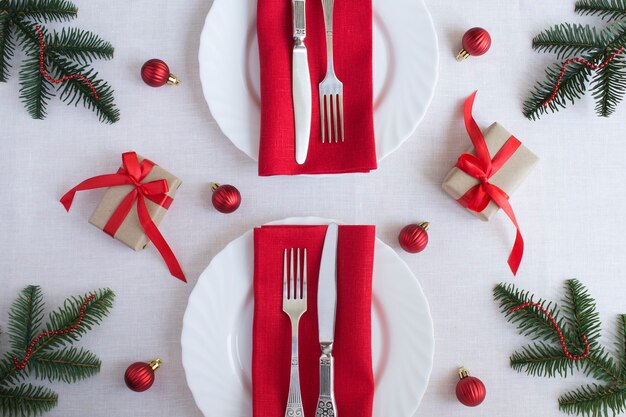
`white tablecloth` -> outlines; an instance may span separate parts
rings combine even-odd
[[[574,0],[559,2],[481,0],[476,2],[427,0],[439,36],[440,78],[432,105],[416,133],[372,174],[324,178],[258,178],[256,164],[225,139],[208,111],[199,84],[197,56],[199,35],[212,1],[77,1],[80,12],[73,25],[92,30],[115,45],[115,60],[94,65],[113,86],[122,117],[119,123],[103,126],[89,110],[68,108],[57,99],[51,100],[46,121],[32,120],[19,102],[18,72],[21,53],[16,53],[9,83],[0,85],[1,176],[5,185],[0,207],[2,239],[0,245],[0,326],[5,332],[10,303],[27,283],[42,285],[50,309],[68,296],[107,286],[117,293],[114,311],[102,324],[79,343],[98,354],[103,363],[101,374],[75,385],[53,384],[61,399],[52,416],[201,416],[185,383],[179,340],[186,300],[203,268],[230,241],[256,225],[284,217],[314,215],[355,223],[377,224],[379,237],[397,249],[397,232],[406,223],[425,220],[432,222],[428,250],[416,256],[400,252],[420,281],[429,300],[435,325],[436,355],[430,384],[416,416],[458,415],[485,416],[559,415],[556,397],[584,379],[534,379],[509,369],[508,355],[527,342],[502,318],[491,296],[497,282],[513,282],[546,298],[560,299],[564,279],[580,277],[597,300],[608,346],[613,346],[617,313],[624,313],[626,225],[624,187],[626,172],[624,165],[626,104],[609,119],[595,117],[593,100],[588,96],[571,108],[534,123],[521,114],[521,102],[555,57],[531,51],[531,37],[550,25],[566,21],[600,23],[598,19],[574,15]],[[189,274],[188,286],[170,277],[154,247],[135,253],[86,223],[103,191],[80,193],[69,215],[57,201],[65,191],[86,177],[113,170],[126,150],[136,150],[178,175],[184,183],[161,229]],[[513,278],[506,264],[515,229],[501,213],[488,225],[468,214],[440,189],[440,182],[468,143],[461,116],[461,101],[475,89],[479,90],[474,116],[483,128],[497,119],[542,158],[539,166],[512,199],[527,246],[518,278]],[[455,400],[456,367],[462,363],[486,383],[488,399],[477,409],[466,409]],[[123,384],[123,374],[130,362],[163,358],[154,387],[144,394],[133,393]],[[485,56],[458,63],[454,60],[463,32],[473,26],[487,27],[493,37],[493,49]],[[145,59],[161,56],[182,81],[180,88],[151,89],[142,83],[138,72]],[[232,215],[219,214],[210,205],[210,181],[236,184],[243,196],[242,207]],[[7,334],[0,335],[0,352],[8,348]]]

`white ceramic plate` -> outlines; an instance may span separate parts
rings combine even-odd
[[[233,241],[215,257],[200,277],[190,297],[184,319],[181,339],[183,364],[188,384],[198,406],[205,416],[250,417],[252,413],[251,374],[253,302],[253,232],[250,231]],[[373,417],[411,417],[417,409],[427,386],[432,367],[434,351],[434,337],[432,321],[427,301],[417,280],[408,267],[394,251],[380,240],[376,239],[375,248],[373,282],[373,331],[372,335],[375,388]],[[288,219],[272,224],[327,224],[330,220],[309,217]]]
[[[437,38],[432,20],[423,0],[373,0],[374,16],[374,28],[373,61],[375,112],[374,116],[377,154],[380,160],[398,148],[415,130],[425,114],[432,98],[437,80],[438,60]],[[200,40],[199,59],[199,69],[204,95],[211,112],[224,134],[240,149],[254,159],[258,159],[260,128],[259,72],[258,47],[256,33],[256,0],[215,0],[207,16]]]

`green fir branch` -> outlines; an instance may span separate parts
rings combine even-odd
[[[533,296],[527,291],[520,290],[511,284],[507,285],[501,284],[494,289],[494,298],[500,305],[501,311],[510,322],[517,325],[518,332],[522,335],[536,339],[543,338],[556,343],[559,339],[550,320],[542,312],[535,308],[527,308],[514,313],[510,310],[528,302],[534,302]],[[563,327],[563,320],[559,318],[559,314],[556,304],[541,299],[536,301],[550,313],[561,327]]]
[[[553,100],[548,103],[552,95],[560,73],[562,68],[562,63],[556,63],[546,69],[546,77],[545,81],[537,83],[529,98],[525,102],[523,106],[523,112],[526,117],[532,120],[536,120],[549,111],[553,113],[566,106],[568,102],[573,103],[578,99],[582,98],[586,90],[586,84],[588,81],[592,70],[580,62],[575,62],[567,67],[556,95]]]
[[[595,73],[591,87],[592,95],[596,101],[596,111],[598,115],[606,117],[613,113],[626,91],[626,75],[622,69],[624,65],[621,60],[624,51],[609,63],[598,69],[591,68],[579,61],[584,60],[595,66],[599,66],[615,53],[626,46],[626,18],[622,17],[607,20],[615,20],[600,31],[587,25],[563,24],[555,26],[536,36],[533,41],[533,48],[541,52],[555,53],[560,60],[576,57],[580,60],[557,62],[546,68],[544,80],[537,83],[523,105],[523,115],[532,120],[536,120],[548,112],[556,112],[584,96],[591,74]],[[609,0],[586,0],[577,2],[578,10],[582,13],[585,9],[587,14],[597,14],[607,17],[611,17],[599,11],[609,8],[613,11],[623,11],[624,0],[617,1]],[[557,85],[557,81],[563,65],[565,65],[564,75],[553,99],[551,99]]]
[[[30,384],[26,384],[21,386],[8,388],[6,387],[0,387],[0,415],[8,416],[23,417],[37,416],[51,410],[57,405],[58,395],[48,387],[34,386]]]
[[[50,99],[54,94],[51,83],[44,78],[40,72],[39,55],[34,51],[30,56],[25,58],[20,69],[20,98],[32,118],[39,119],[44,119],[46,115],[46,106]]]
[[[95,326],[101,324],[102,320],[108,316],[112,307],[115,296],[113,292],[109,289],[101,289],[95,292],[96,297],[89,303],[85,309],[83,318],[80,326],[72,333],[62,334],[51,336],[42,341],[33,352],[35,354],[40,351],[43,352],[50,352],[54,349],[69,346],[76,342],[90,330]],[[50,313],[47,324],[44,326],[48,332],[60,329],[68,328],[74,326],[79,315],[82,304],[89,294],[82,297],[72,297],[67,299],[62,307]]]
[[[80,72],[84,76],[92,83],[98,94],[98,99],[95,98],[91,89],[83,80],[75,78],[68,80],[59,87],[60,93],[59,98],[68,105],[77,105],[81,103],[87,108],[96,112],[101,122],[110,123],[114,123],[119,120],[120,114],[114,103],[113,89],[103,81],[97,78],[98,74],[92,69],[85,66],[76,65],[61,57],[50,58],[50,71],[56,79],[58,78]]]
[[[82,64],[86,64],[96,59],[106,59],[108,60],[113,58],[114,50],[113,46],[108,42],[102,39],[94,33],[76,28],[64,29],[59,33],[54,31],[51,38],[46,44],[46,52],[60,55],[66,58],[74,60]]]
[[[560,346],[548,345],[542,342],[538,342],[531,345],[523,347],[521,351],[513,353],[510,358],[510,364],[513,369],[519,372],[523,371],[532,376],[554,377],[559,376],[565,377],[569,374],[573,374],[573,372],[576,367],[576,363],[567,358]]]
[[[575,6],[575,11],[582,15],[595,15],[600,17],[609,21],[614,20],[621,20],[626,18],[626,0],[577,0]]]
[[[584,386],[563,395],[559,398],[559,408],[563,411],[569,414],[578,414],[584,416],[609,416],[624,412],[626,409],[626,386],[610,386],[593,384]]]
[[[101,122],[114,123],[119,120],[120,113],[115,104],[112,87],[103,80],[98,78],[98,73],[88,65],[95,59],[112,59],[114,52],[113,45],[91,32],[74,28],[66,28],[50,33],[42,26],[45,46],[45,71],[56,79],[79,74],[87,78],[97,91],[97,99],[88,83],[80,77],[74,77],[56,85],[34,73],[35,64],[34,55],[39,56],[39,36],[35,28],[35,22],[64,21],[76,16],[76,6],[67,0],[0,0],[0,81],[7,81],[9,74],[10,60],[14,55],[15,46],[19,45],[27,54],[20,71],[20,96],[27,110],[33,118],[42,119],[46,116],[46,105],[56,90],[60,91],[59,98],[67,104],[76,106],[81,102],[86,108],[95,112]]]
[[[15,42],[12,30],[12,23],[8,14],[4,15],[0,15],[0,82],[7,82],[9,75],[9,71],[11,67],[10,61],[14,55],[15,47]]]
[[[596,101],[596,112],[599,116],[606,117],[610,116],[616,109],[617,105],[622,101],[626,92],[626,62],[622,58],[618,56],[607,65],[598,69],[591,83],[592,89],[592,95]],[[608,59],[611,54],[606,54],[604,59]]]
[[[114,298],[114,293],[109,289],[101,289],[81,297],[69,297],[60,308],[50,313],[48,322],[44,327],[47,333],[74,328],[72,332],[55,334],[44,337],[36,343],[24,368],[18,367],[15,362],[21,363],[25,356],[25,346],[30,346],[33,339],[43,331],[41,327],[43,307],[43,301],[40,287],[30,286],[23,290],[11,307],[9,325],[10,338],[20,342],[15,351],[5,354],[0,361],[0,415],[15,416],[36,416],[50,410],[56,405],[57,395],[47,388],[35,387],[23,382],[31,377],[49,381],[61,381],[70,383],[85,379],[100,372],[101,363],[94,353],[72,345],[90,330],[101,322],[109,314]],[[85,306],[80,325],[77,326],[83,304],[90,294],[95,295]]]
[[[35,337],[42,323],[44,306],[42,293],[40,287],[36,286],[27,286],[20,294],[13,303],[9,314],[8,333],[13,351],[17,354],[25,353],[27,348],[31,341]]]
[[[0,13],[11,13],[38,22],[59,22],[68,21],[76,17],[78,10],[74,4],[66,0],[5,0],[0,6]]]
[[[84,349],[72,347],[47,353],[38,353],[32,356],[29,362],[30,371],[39,379],[46,379],[50,381],[61,381],[70,383],[85,379],[98,373],[100,370],[101,363],[95,354]]]
[[[556,329],[550,324],[552,335],[546,334],[542,319],[543,314],[536,308],[530,307],[512,312],[511,309],[532,300],[533,296],[529,292],[517,289],[514,285],[500,284],[494,288],[494,298],[500,305],[503,314],[509,322],[517,325],[518,332],[531,338],[536,342],[512,354],[510,358],[512,368],[519,372],[523,371],[532,376],[554,377],[559,376],[566,377],[576,370],[603,383],[583,386],[562,396],[559,400],[559,408],[566,413],[588,416],[609,416],[626,410],[626,315],[620,316],[620,329],[621,337],[617,356],[613,356],[600,344],[601,326],[595,302],[582,284],[576,280],[568,280],[563,304],[560,309],[556,304],[540,301],[555,318],[560,310],[563,318],[557,320],[564,337],[564,342],[569,354],[581,357],[580,359],[569,357],[561,345]],[[590,353],[584,357],[585,345],[582,335],[587,337]],[[540,316],[529,312],[539,312]]]
[[[583,53],[591,53],[603,49],[605,42],[601,33],[599,34],[596,29],[586,25],[564,23],[548,29],[533,38],[532,48],[540,52],[555,53],[559,59]]]
[[[595,348],[601,335],[601,326],[599,314],[596,310],[596,304],[582,284],[576,280],[568,280],[565,285],[566,289],[565,295],[563,300],[562,311],[564,312],[565,322],[569,329],[574,332],[574,337],[578,339],[584,334],[592,348]],[[584,349],[579,352],[572,352],[575,354],[580,354],[584,353]]]

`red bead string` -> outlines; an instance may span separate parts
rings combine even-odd
[[[624,51],[625,47],[623,46],[618,49],[608,58],[604,61],[598,65],[593,64],[585,59],[577,57],[566,60],[562,65],[562,68],[553,90],[549,99],[544,102],[543,105],[544,107],[550,104],[554,100],[559,89],[566,70],[567,65],[573,62],[577,62],[582,63],[589,68],[595,70],[600,69],[607,65],[618,55]]]
[[[43,338],[70,333],[72,333],[79,327],[82,322],[84,315],[85,310],[89,303],[95,298],[95,294],[90,294],[85,300],[82,304],[80,310],[78,319],[74,326],[64,329],[57,330],[51,331],[45,331],[41,333],[33,339],[27,349],[27,352],[25,356],[22,361],[18,361],[17,357],[13,357],[13,362],[15,366],[19,371],[25,368],[30,358],[33,349],[38,342]]]
[[[39,25],[37,25],[36,29],[39,36],[39,71],[43,77],[47,80],[52,83],[57,84],[64,82],[68,80],[76,78],[80,79],[87,84],[92,91],[94,97],[97,101],[99,98],[98,94],[92,82],[85,76],[79,73],[61,77],[59,80],[54,78],[46,72],[44,64],[44,50],[45,46],[43,34]]]
[[[558,324],[554,318],[544,307],[537,303],[533,302],[529,302],[513,308],[509,311],[514,312],[527,308],[531,306],[535,307],[544,313],[549,319],[556,330],[558,334],[563,351],[566,356],[567,357],[572,360],[577,361],[584,359],[589,355],[590,351],[590,346],[587,337],[584,333],[581,337],[584,343],[585,347],[585,353],[582,355],[574,355],[569,352],[566,345],[564,336]]]

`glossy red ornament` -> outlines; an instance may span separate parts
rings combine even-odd
[[[161,366],[161,359],[158,358],[148,363],[142,362],[136,362],[130,365],[125,372],[124,379],[127,387],[136,392],[142,392],[147,390],[153,385],[155,377],[155,371]]]
[[[212,195],[212,204],[217,210],[223,213],[231,213],[238,209],[241,203],[241,195],[237,188],[229,184],[222,185],[215,183],[211,183]]]
[[[457,61],[461,61],[465,59],[469,56],[479,56],[485,54],[490,49],[491,43],[491,38],[489,34],[485,29],[479,27],[475,27],[468,30],[464,35],[462,39],[462,45],[463,47],[456,57]]]
[[[473,407],[477,406],[483,402],[486,396],[486,387],[480,379],[470,376],[468,370],[462,366],[459,370],[459,375],[460,379],[456,386],[456,395],[458,400],[463,404],[469,407]]]
[[[428,243],[428,235],[427,231],[429,227],[429,222],[422,222],[417,224],[410,224],[404,227],[399,233],[398,240],[401,247],[406,251],[410,253],[418,253],[424,250]]]
[[[178,85],[180,82],[177,77],[170,73],[168,65],[163,61],[159,59],[151,59],[144,63],[141,69],[141,75],[144,82],[151,87],[160,87],[166,84],[173,85]]]

